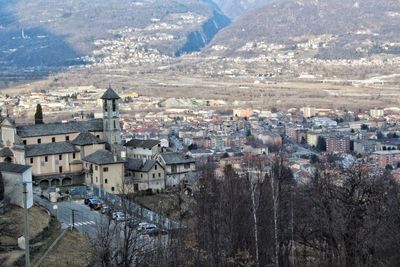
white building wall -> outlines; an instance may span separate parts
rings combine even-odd
[[[33,202],[32,179],[32,170],[28,169],[22,174],[19,173],[5,172],[3,170],[2,175],[4,180],[5,190],[5,196],[9,198],[10,202],[21,207],[24,207],[23,196],[23,182],[27,182],[27,207],[30,208],[33,206]]]

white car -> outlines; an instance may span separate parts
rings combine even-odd
[[[142,231],[146,233],[147,232],[150,230],[157,229],[157,226],[156,225],[145,222],[141,222],[143,223],[139,223],[139,225],[137,229],[138,231]]]
[[[125,212],[119,211],[115,212],[113,212],[112,215],[112,219],[118,221],[123,221],[127,220],[127,216]]]

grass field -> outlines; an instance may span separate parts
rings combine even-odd
[[[63,237],[60,241],[44,260],[42,267],[65,266],[74,267],[78,267],[88,266],[92,259],[92,255],[90,249],[91,248],[89,240],[87,237],[75,230],[73,231],[68,231]]]
[[[4,232],[0,237],[0,244],[8,244],[10,245],[17,244],[17,239],[22,236],[24,231],[23,216],[23,209],[17,206],[12,206],[10,210],[5,214],[0,216],[0,223],[6,225],[6,228]],[[47,212],[39,207],[34,205],[29,211],[29,221],[30,239],[35,238],[38,234],[42,232],[45,227],[47,227],[49,216]]]
[[[24,228],[23,219],[23,209],[17,206],[12,206],[9,211],[4,214],[0,216],[0,225],[4,225],[5,228],[2,229],[2,233],[0,236],[0,243],[3,245],[17,245],[17,239],[23,235]],[[30,239],[33,239],[43,232],[48,225],[49,216],[47,212],[37,206],[33,206],[29,211],[29,219]],[[17,261],[24,256],[24,251],[20,250],[12,250],[12,251],[0,253],[0,258],[1,266],[15,266]],[[58,228],[57,224],[55,228]]]

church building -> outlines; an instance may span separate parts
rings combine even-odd
[[[103,104],[103,118],[80,121],[73,121],[65,123],[52,123],[25,125],[17,125],[10,117],[0,118],[0,162],[31,166],[33,181],[37,182],[42,188],[60,185],[91,183],[113,193],[123,180],[124,170],[124,161],[120,158],[121,152],[121,131],[119,117],[119,105],[120,97],[110,86],[101,97]],[[107,170],[115,169],[119,171],[107,177],[107,186],[99,180],[92,180],[93,167],[89,164],[99,163],[99,167],[104,160],[111,164],[110,159],[114,165]]]

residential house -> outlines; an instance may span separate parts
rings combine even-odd
[[[188,155],[183,154],[178,152],[167,152],[159,155],[159,160],[162,165],[165,169],[166,173],[166,186],[170,186],[174,187],[181,184],[183,182],[184,184],[187,180],[187,176],[192,172],[196,171],[195,159]]]
[[[162,147],[161,146],[161,142],[158,140],[145,140],[133,139],[131,140],[125,144],[127,157],[129,158],[144,159],[155,159],[161,152]]]
[[[128,158],[125,163],[125,167],[127,179],[130,179],[133,184],[133,188],[135,192],[142,191],[150,189],[154,192],[160,191],[165,189],[165,171],[163,166],[156,160],[151,160],[153,159],[146,160],[134,158]]]
[[[83,162],[85,173],[85,178],[86,184],[91,186],[98,191],[98,195],[103,196],[105,192],[115,194],[123,193],[122,189],[124,178],[125,173],[124,168],[125,161],[111,152],[107,150],[99,150],[83,158]]]

